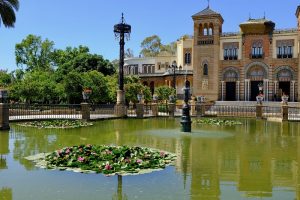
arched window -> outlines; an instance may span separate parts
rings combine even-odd
[[[203,34],[203,25],[201,23],[199,26],[199,36],[202,36]]]
[[[185,52],[185,64],[191,64],[191,53],[187,52],[186,54]]]
[[[208,65],[206,64],[204,64],[203,69],[203,75],[207,76],[208,74]]]
[[[208,35],[211,35],[209,36],[213,35],[213,29],[211,28],[209,28]]]

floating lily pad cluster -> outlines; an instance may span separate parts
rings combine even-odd
[[[46,165],[47,169],[79,169],[83,171],[92,171],[97,173],[110,174],[125,174],[138,173],[142,170],[151,169],[162,169],[169,165],[174,161],[176,156],[173,154],[148,148],[136,147],[121,146],[87,145],[81,145],[79,146],[67,147],[60,150],[54,152],[50,154],[45,157]]]
[[[18,125],[23,126],[29,127],[44,128],[76,128],[88,126],[94,125],[92,123],[86,122],[79,120],[47,120],[45,121],[36,121],[26,122],[18,124]]]
[[[221,126],[229,126],[239,125],[243,124],[239,121],[232,120],[222,119],[206,118],[202,118],[204,119],[197,120],[197,123],[202,124],[214,125]]]

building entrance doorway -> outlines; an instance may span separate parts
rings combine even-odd
[[[281,95],[282,97],[283,93],[289,96],[290,96],[290,83],[289,81],[285,81],[285,82],[280,81],[279,84],[279,92],[278,96],[281,100]]]
[[[226,92],[225,101],[235,101],[236,99],[236,82],[226,82]]]
[[[263,81],[251,81],[251,85],[250,96],[250,101],[256,101],[256,97],[259,93],[259,90],[258,85],[263,83],[261,82]]]

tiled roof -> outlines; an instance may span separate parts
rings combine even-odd
[[[199,16],[214,15],[220,15],[220,14],[212,10],[208,7],[207,8],[199,12],[192,16],[194,17]]]

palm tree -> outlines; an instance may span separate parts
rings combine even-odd
[[[14,23],[16,22],[16,18],[15,11],[17,11],[19,8],[19,0],[0,0],[0,26],[1,24],[1,20],[5,27],[14,27]]]

